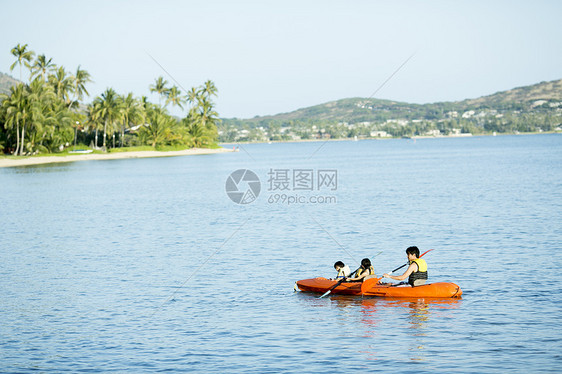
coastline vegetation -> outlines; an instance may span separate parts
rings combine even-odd
[[[56,64],[43,54],[37,55],[25,45],[18,44],[10,51],[15,59],[9,70],[19,69],[19,82],[11,87],[9,91],[0,95],[0,154],[23,156],[55,154],[60,155],[76,149],[90,148],[97,153],[138,150],[178,150],[196,147],[216,148],[218,137],[217,125],[220,120],[213,101],[218,92],[214,83],[210,80],[184,94],[177,86],[170,86],[163,77],[158,77],[149,89],[159,95],[159,103],[151,103],[146,96],[137,97],[133,93],[119,94],[111,87],[88,103],[84,101],[89,95],[86,87],[92,80],[91,75],[79,65],[74,73]],[[186,111],[185,117],[177,118],[169,114],[168,108],[173,106]],[[29,69],[29,82],[23,82],[22,69]]]

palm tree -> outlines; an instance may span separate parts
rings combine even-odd
[[[31,132],[37,123],[41,121],[43,117],[43,108],[42,103],[45,98],[45,94],[43,90],[42,83],[33,82],[31,87],[22,83],[12,87],[9,96],[5,95],[5,99],[2,102],[2,106],[5,111],[5,115],[6,125],[8,129],[16,128],[16,139],[17,139],[15,155],[24,155],[24,149],[31,150],[26,145],[26,128],[29,126]],[[20,126],[21,128],[21,138],[20,135]]]
[[[155,92],[159,94],[159,103],[161,106],[161,98],[166,95],[169,89],[165,86],[169,83],[161,76],[156,79],[155,84],[150,86],[149,88],[151,93]]]
[[[211,80],[207,80],[202,88],[202,92],[209,98],[213,96],[217,96],[218,90],[215,85]]]
[[[104,126],[103,147],[106,148],[106,140],[108,128],[113,132],[115,131],[115,123],[118,119],[120,115],[121,104],[119,98],[117,94],[112,88],[108,88],[102,95],[94,100],[94,105],[98,104],[99,116],[104,120]]]
[[[198,102],[200,93],[199,90],[194,87],[193,87],[188,91],[187,96],[187,100],[190,104],[194,105]]]
[[[15,155],[23,155],[24,153],[48,150],[43,144],[45,140],[50,143],[52,149],[56,142],[57,147],[71,139],[72,133],[70,129],[70,112],[65,104],[56,96],[52,87],[44,82],[40,77],[37,77],[27,85],[22,83],[12,87],[9,95],[5,95],[1,105],[6,129],[16,131]]]
[[[29,68],[31,67],[30,63],[34,55],[33,51],[27,49],[28,44],[22,45],[18,43],[11,51],[12,55],[16,57],[16,61],[9,67],[12,72],[16,65],[19,65],[20,75],[20,81],[22,81],[22,70],[21,72],[22,64]]]
[[[100,106],[98,102],[89,105],[86,111],[87,125],[95,130],[95,138],[94,149],[97,149],[98,141],[98,129],[102,128],[102,124],[100,114],[100,109],[99,111]]]
[[[71,77],[73,83],[74,99],[69,106],[70,106],[74,103],[83,99],[84,93],[89,97],[89,94],[85,87],[86,83],[92,82],[91,76],[87,71],[82,69],[78,66],[77,70],[75,75]]]
[[[44,122],[44,133],[40,143],[41,148],[45,148],[51,152],[60,149],[66,143],[72,141],[74,134],[71,127],[72,119],[72,113],[68,110],[68,106],[64,102],[57,98],[53,91],[52,96],[53,94],[54,99],[50,101],[49,110],[45,113]]]
[[[133,93],[130,93],[126,96],[121,97],[121,101],[122,105],[120,111],[122,123],[121,132],[121,140],[120,138],[121,148],[123,145],[124,133],[126,127],[130,127],[130,123],[135,124],[140,122],[144,120],[143,110],[138,100],[134,98]]]
[[[143,110],[148,111],[149,108],[151,104],[146,96],[141,96],[140,100],[140,104],[143,109]]]
[[[145,96],[141,96],[139,104],[140,106],[140,112],[142,117],[141,121],[144,125],[147,121],[147,117],[149,112],[154,109],[155,105],[154,103],[149,102],[147,97]]]
[[[181,91],[175,86],[174,86],[168,90],[165,105],[166,106],[170,103],[183,109],[182,103],[183,104],[184,104],[186,100],[181,95]]]
[[[69,76],[63,66],[61,66],[56,70],[54,75],[49,75],[49,83],[52,85],[57,96],[67,104],[70,102],[69,97],[70,93],[74,92],[74,86],[72,77]]]
[[[197,147],[201,147],[206,144],[210,143],[211,139],[207,133],[205,127],[198,123],[193,121],[189,121],[186,127],[192,146]]]
[[[20,125],[24,125],[28,117],[28,99],[24,83],[20,83],[11,87],[9,95],[3,95],[2,108],[5,114],[5,125],[8,130],[15,128],[16,130],[16,148],[13,155],[18,155],[18,153],[22,153],[23,147],[23,138],[20,150]]]
[[[176,121],[170,116],[156,110],[149,113],[149,125],[141,128],[139,131],[139,136],[143,142],[148,143],[153,147],[163,144],[173,139],[174,135],[174,128],[176,125]]]
[[[62,114],[60,109],[56,107],[56,96],[50,86],[46,84],[38,77],[28,85],[28,96],[30,104],[29,138],[29,142],[25,144],[28,151],[32,152],[41,145],[46,134],[48,126],[54,133],[54,128],[63,124],[60,115]],[[38,140],[40,144],[36,144]]]
[[[187,99],[192,105],[187,117],[183,121],[188,133],[191,137],[192,141],[195,146],[200,146],[204,144],[208,144],[216,140],[218,136],[217,125],[220,121],[218,114],[214,109],[214,105],[210,98],[217,95],[218,90],[212,81],[208,80],[202,87],[196,88],[191,88],[187,95]]]
[[[198,122],[208,130],[209,130],[211,136],[218,131],[216,126],[219,121],[220,123],[220,118],[218,117],[218,113],[214,110],[212,102],[204,98],[200,102],[196,118]]]
[[[41,74],[43,81],[47,82],[47,74],[56,68],[56,65],[52,63],[52,58],[47,59],[43,53],[42,55],[38,55],[31,70],[31,77],[33,78],[36,74]]]

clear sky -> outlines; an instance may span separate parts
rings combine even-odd
[[[0,0],[2,14],[0,28],[0,71],[7,73],[13,60],[9,50],[18,43],[27,43],[35,53],[44,53],[56,63],[74,71],[79,64],[91,73],[95,81],[87,87],[92,95],[98,95],[109,86],[121,93],[133,92],[137,95],[149,95],[148,87],[159,74],[172,81],[148,55],[152,55],[186,90],[211,78],[219,90],[217,108],[221,117],[247,117],[285,112],[346,97],[369,97],[411,54],[416,54],[374,97],[417,103],[457,100],[476,97],[515,87],[562,78],[562,1],[385,1],[365,0],[193,1],[55,1]],[[19,77],[17,69],[10,74]]]

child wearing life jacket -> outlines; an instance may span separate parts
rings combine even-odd
[[[334,265],[335,270],[337,271],[337,275],[335,279],[338,280],[346,277],[350,275],[351,272],[349,267],[346,265],[341,261],[337,261]]]
[[[401,276],[393,276],[386,273],[382,276],[391,279],[402,281],[408,278],[407,284],[413,287],[418,286],[425,284],[427,279],[428,279],[427,264],[424,259],[419,258],[420,255],[418,247],[414,246],[406,248],[406,252],[410,266],[406,270]]]
[[[372,267],[371,262],[368,258],[364,258],[361,262],[361,266],[357,271],[355,277],[350,278],[346,278],[347,281],[352,282],[361,282],[367,279],[376,277],[373,266]]]

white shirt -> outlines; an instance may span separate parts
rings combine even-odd
[[[349,267],[346,265],[338,271],[337,278],[341,278],[343,276],[347,277],[349,276],[351,272]]]

